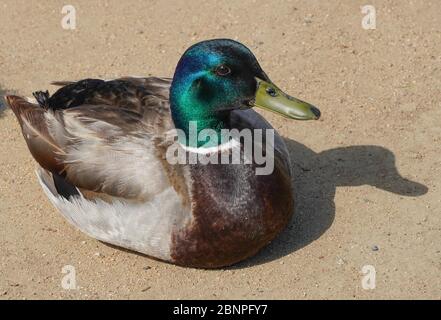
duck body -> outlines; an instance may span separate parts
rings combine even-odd
[[[253,255],[277,236],[289,222],[293,212],[293,198],[289,158],[285,144],[276,132],[274,139],[274,169],[270,174],[256,175],[257,163],[253,157],[252,162],[235,164],[193,163],[171,164],[167,159],[167,150],[176,141],[169,136],[176,128],[172,113],[173,103],[170,99],[172,80],[165,78],[141,78],[127,77],[108,81],[97,79],[58,83],[63,86],[51,96],[42,92],[35,94],[38,104],[16,96],[8,96],[7,101],[17,117],[30,152],[39,165],[37,173],[41,185],[49,199],[65,218],[83,232],[98,240],[139,252],[158,259],[184,266],[203,268],[215,268],[231,265]],[[222,117],[222,125],[241,130],[245,128],[267,130],[273,128],[259,114],[251,109],[235,108]],[[202,149],[205,154],[232,154],[237,147],[243,155],[243,142],[235,145],[220,145],[214,148]],[[180,147],[188,154],[194,151],[181,143]]]

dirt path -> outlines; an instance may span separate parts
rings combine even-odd
[[[292,122],[267,113],[266,117],[286,139],[293,159],[297,194],[296,215],[288,230],[257,256],[237,266],[225,270],[209,271],[179,268],[110,247],[87,237],[69,225],[46,200],[35,178],[34,164],[11,111],[0,109],[0,299],[23,298],[240,298],[441,298],[441,163],[440,156],[441,134],[441,1],[371,1],[377,12],[377,30],[366,30],[361,27],[363,1],[231,1],[220,7],[213,1],[185,1],[180,6],[168,1],[72,1],[77,15],[75,31],[61,28],[63,1],[3,0],[0,4],[0,90],[29,96],[34,89],[54,90],[49,81],[127,75],[171,75],[180,56],[188,45],[207,38],[227,37],[239,40],[251,48],[271,78],[288,92],[320,107],[324,117],[319,122]],[[75,266],[78,290],[64,290],[61,286],[64,265]],[[364,290],[362,286],[362,268],[370,264],[376,269],[376,289]]]

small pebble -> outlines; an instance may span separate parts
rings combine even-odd
[[[372,251],[378,251],[379,249],[380,248],[376,245],[373,245],[372,247]]]

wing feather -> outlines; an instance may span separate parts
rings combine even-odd
[[[46,125],[46,119],[45,114],[52,111],[47,111],[35,104],[29,102],[25,99],[17,96],[6,96],[9,105],[18,119],[25,140],[31,153],[37,162],[44,168],[58,173],[62,171],[63,167],[59,161],[59,156],[64,156],[64,151],[61,146],[57,144]]]
[[[166,176],[163,172],[162,164],[156,155],[156,147],[153,140],[157,135],[136,116],[123,109],[109,108],[102,106],[85,106],[64,111],[63,116],[68,143],[65,147],[66,153],[64,161],[67,180],[79,187],[93,191],[104,192],[111,195],[133,199],[147,199],[163,191],[169,184]],[[100,109],[99,117],[95,117],[96,109]]]
[[[19,121],[24,137],[33,156],[42,167],[63,176],[66,181],[78,188],[107,194],[128,199],[150,199],[172,185],[168,176],[174,176],[174,168],[163,168],[168,165],[164,160],[164,148],[160,147],[167,132],[174,128],[171,118],[168,101],[168,92],[171,79],[151,78],[122,78],[112,81],[105,81],[94,79],[88,79],[77,82],[63,82],[58,84],[66,85],[45,101],[45,107],[30,103],[21,97],[9,96],[8,101]]]

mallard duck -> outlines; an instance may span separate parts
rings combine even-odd
[[[198,43],[187,49],[178,62],[173,78],[142,77],[126,77],[113,80],[89,79],[73,82],[54,82],[60,87],[53,95],[40,91],[34,93],[35,101],[16,96],[6,96],[8,103],[17,118],[29,150],[39,165],[37,175],[42,188],[51,202],[69,222],[88,235],[103,242],[121,247],[181,266],[204,268],[217,268],[234,264],[255,254],[277,236],[289,222],[293,212],[293,198],[289,158],[285,144],[276,132],[274,139],[274,168],[270,174],[256,174],[255,170],[259,165],[253,157],[251,162],[235,164],[196,163],[170,164],[166,156],[168,148],[176,143],[188,153],[217,154],[230,154],[234,148],[243,149],[242,140],[235,144],[221,141],[208,147],[199,142],[192,146],[186,138],[171,139],[168,133],[178,129],[189,135],[189,122],[196,122],[198,133],[204,128],[221,135],[222,129],[272,129],[271,125],[251,107],[260,107],[292,119],[306,120],[319,118],[320,111],[310,104],[289,96],[272,83],[250,50],[242,44],[229,39],[215,39]]]

